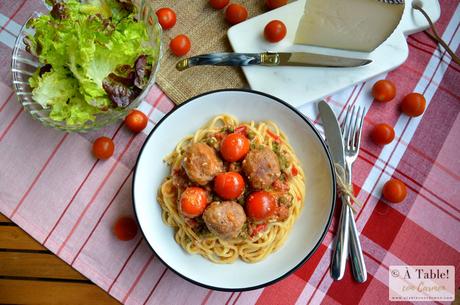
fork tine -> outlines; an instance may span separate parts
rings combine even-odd
[[[356,148],[355,143],[356,145],[356,140],[358,120],[358,113],[360,109],[360,108],[355,106],[353,107],[352,118],[352,127],[351,140],[350,138],[351,144],[351,148],[354,149]]]
[[[342,138],[344,146],[344,149],[348,148],[347,147],[347,139],[346,134],[347,136],[349,125],[348,127],[349,116],[348,107],[342,125]]]
[[[352,107],[348,107],[349,118],[347,135],[346,136],[347,145],[347,149],[351,149],[352,147],[352,136],[354,135],[353,114],[354,108]]]
[[[349,116],[348,109],[347,109],[344,120],[343,119],[342,126],[342,135],[344,136],[347,130],[347,121]]]
[[[362,129],[364,117],[365,117],[365,110],[366,110],[364,106],[363,107],[359,117],[359,122],[357,138],[357,147],[359,150],[361,139]]]

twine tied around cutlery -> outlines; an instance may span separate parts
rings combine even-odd
[[[350,203],[349,205],[355,214],[358,211],[355,209],[355,205],[359,207],[363,207],[360,201],[356,198],[353,192],[353,188],[352,185],[347,183],[346,176],[346,171],[340,164],[336,163],[334,165],[335,167],[335,171],[337,179],[337,185],[339,193],[339,195],[347,195],[350,199]]]

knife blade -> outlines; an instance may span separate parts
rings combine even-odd
[[[323,100],[318,103],[318,105],[320,116],[322,120],[326,138],[330,151],[335,163],[338,163],[340,166],[345,167],[344,149],[343,145],[341,129],[334,113],[330,106]]]
[[[245,66],[254,65],[274,67],[275,66],[294,66],[317,67],[356,67],[366,65],[372,62],[372,60],[335,56],[303,52],[281,53],[276,53],[267,52],[263,53],[219,53],[203,54],[180,60],[176,65],[177,70],[182,71],[194,66],[205,65],[230,66]]]
[[[345,168],[345,160],[341,129],[333,111],[325,101],[320,101],[318,106],[320,114],[322,120],[327,142],[334,162],[341,166],[343,168]],[[347,205],[343,205],[340,216],[338,230],[333,252],[331,264],[331,275],[334,279],[339,280],[343,277],[348,253],[349,235],[349,228],[350,216]]]

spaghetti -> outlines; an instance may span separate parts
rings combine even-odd
[[[181,140],[173,151],[164,159],[171,167],[172,175],[166,178],[158,192],[158,200],[161,206],[163,221],[175,230],[175,240],[183,249],[192,254],[199,254],[213,262],[220,263],[231,263],[239,258],[246,262],[253,263],[261,260],[282,246],[300,213],[302,208],[305,195],[304,173],[297,157],[286,136],[275,123],[270,121],[239,123],[235,117],[224,114],[215,117],[202,128]],[[275,152],[279,158],[283,182],[286,186],[284,193],[275,189],[271,191],[277,194],[281,194],[278,199],[283,198],[283,203],[288,209],[288,216],[282,221],[273,218],[265,223],[251,222],[249,218],[237,237],[230,239],[223,239],[205,228],[201,218],[193,220],[195,226],[190,226],[190,220],[183,216],[178,207],[178,201],[182,191],[173,182],[173,174],[180,168],[187,150],[193,143],[207,143],[218,149],[219,143],[216,139],[224,133],[244,131],[250,141],[251,149],[261,146],[266,146]],[[244,197],[240,203],[244,205]]]

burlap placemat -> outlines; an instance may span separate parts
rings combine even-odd
[[[225,10],[216,10],[210,7],[207,0],[155,0],[153,2],[156,8],[167,7],[173,8],[177,15],[177,24],[171,29],[165,30],[163,36],[163,55],[156,81],[159,86],[174,103],[178,104],[194,96],[208,91],[225,88],[240,88],[248,85],[240,68],[228,67],[197,67],[180,72],[176,70],[175,66],[179,58],[170,53],[169,46],[170,40],[179,34],[186,34],[190,38],[192,46],[191,50],[185,57],[201,54],[216,52],[232,52],[226,33],[230,26],[224,19]],[[249,18],[257,15],[265,11],[264,0],[249,0],[247,1],[233,1],[245,5],[249,13]]]

